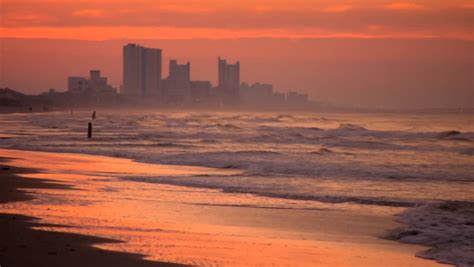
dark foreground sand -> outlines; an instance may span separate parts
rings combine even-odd
[[[91,236],[67,233],[51,232],[33,229],[35,227],[44,225],[35,222],[35,218],[21,215],[5,214],[0,214],[0,266],[4,267],[67,266],[184,266],[177,264],[149,261],[142,259],[144,255],[109,251],[93,247],[94,244],[117,242],[119,241]],[[20,177],[15,174],[35,172],[34,170],[4,165],[4,159],[0,159],[0,205],[12,201],[24,201],[31,198],[17,188],[38,188],[71,189],[70,187],[45,180]]]

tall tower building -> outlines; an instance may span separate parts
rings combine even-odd
[[[189,89],[190,85],[190,62],[187,62],[187,64],[178,64],[176,60],[170,60],[169,69],[169,80],[171,84],[172,87],[178,89]]]
[[[185,64],[180,64],[175,60],[170,60],[169,65],[169,76],[166,81],[166,95],[171,98],[177,100],[177,99],[182,100],[188,99],[190,95],[190,82],[191,84],[190,75],[190,61]]]
[[[144,91],[143,68],[143,48],[135,44],[127,44],[123,49],[123,94],[129,96],[142,96],[142,92]]]
[[[240,62],[238,61],[234,64],[228,64],[225,59],[218,58],[218,86],[220,94],[225,105],[226,103],[231,105],[239,102],[240,73]]]
[[[218,86],[219,88],[228,89],[238,89],[240,85],[240,62],[238,61],[234,64],[228,64],[225,59],[220,59],[222,58],[218,57]]]
[[[159,94],[162,75],[161,62],[162,64],[162,53],[161,49],[147,48],[134,44],[126,44],[123,49],[123,95],[138,97],[154,96]]]

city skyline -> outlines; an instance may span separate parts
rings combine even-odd
[[[108,84],[108,78],[101,76],[101,70],[90,70],[89,78],[82,76],[68,76],[67,92],[64,94],[51,88],[46,94],[57,101],[62,96],[68,99],[72,96],[77,98],[74,106],[95,103],[100,100],[105,105],[124,105],[137,103],[150,104],[158,108],[177,106],[191,108],[195,107],[199,108],[242,107],[257,109],[270,109],[295,108],[308,110],[322,108],[321,103],[309,100],[308,95],[292,91],[286,94],[272,90],[274,85],[258,82],[251,84],[240,81],[240,60],[230,64],[225,58],[218,56],[217,61],[217,82],[214,87],[210,80],[191,80],[191,61],[181,64],[175,59],[169,59],[168,77],[163,78],[162,71],[162,49],[142,46],[135,43],[129,43],[123,46],[122,60],[123,70],[122,83],[118,89]],[[55,104],[61,105],[67,104],[60,101]]]
[[[379,108],[472,108],[472,73],[474,58],[471,52],[473,43],[464,41],[421,40],[304,40],[296,41],[261,39],[247,39],[249,40],[224,41],[196,40],[191,43],[187,41],[162,40],[154,41],[150,40],[140,41],[143,45],[162,48],[168,51],[163,60],[168,61],[171,55],[180,62],[193,61],[192,79],[217,81],[216,56],[220,54],[233,61],[238,58],[246,64],[241,74],[243,80],[252,83],[259,81],[266,83],[272,82],[277,91],[297,88],[300,92],[309,94],[320,101],[340,106]],[[0,87],[8,87],[26,93],[40,93],[52,88],[67,88],[65,77],[72,75],[86,75],[90,69],[101,69],[115,88],[120,86],[122,78],[122,47],[125,41],[83,41],[37,40],[3,39],[2,72]],[[252,46],[253,50],[240,50],[241,45]],[[168,69],[164,67],[162,75],[167,76]],[[16,52],[18,47],[22,47],[21,53]],[[261,53],[259,57],[252,56],[257,52]],[[304,56],[299,55],[303,51],[308,53]]]
[[[280,0],[234,1],[230,2],[198,1],[139,0],[132,3],[123,0],[113,1],[78,0],[73,3],[54,0],[54,9],[49,2],[40,0],[2,1],[2,22],[0,35],[2,46],[0,87],[8,87],[27,93],[39,93],[50,88],[67,88],[63,77],[70,75],[86,75],[89,69],[101,69],[108,78],[111,85],[118,88],[122,83],[121,48],[124,43],[138,43],[150,47],[159,47],[169,52],[161,59],[166,63],[172,58],[182,62],[192,61],[191,80],[209,80],[214,84],[218,83],[215,66],[215,57],[222,55],[231,61],[240,60],[247,66],[240,72],[243,81],[270,83],[279,91],[296,90],[320,101],[340,106],[379,108],[473,108],[472,78],[474,70],[474,36],[472,32],[473,3],[468,0],[439,1],[419,0],[371,0],[334,2],[329,0],[294,1]],[[162,74],[165,78],[168,70],[164,64]]]

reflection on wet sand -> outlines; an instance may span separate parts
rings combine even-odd
[[[183,265],[144,260],[142,255],[101,249],[92,247],[92,245],[102,243],[115,243],[123,241],[70,233],[63,233],[55,231],[46,231],[40,229],[53,226],[39,222],[37,218],[16,214],[8,214],[0,213],[0,266],[34,266],[41,267],[68,266],[72,267],[81,266],[121,266],[125,267],[132,266],[156,266],[181,266]],[[25,201],[33,199],[32,196],[27,196],[24,189],[29,188],[46,188],[60,190],[70,190],[70,186],[35,178],[28,178],[17,176],[22,173],[32,173],[38,170],[26,169],[13,166],[3,165],[5,159],[0,157],[0,208],[5,203],[16,201]],[[56,229],[68,226],[64,225],[54,225]]]
[[[47,179],[59,184],[72,186],[72,190],[60,190],[52,188],[38,189],[23,189],[34,199],[24,202],[11,202],[1,206],[0,213],[19,213],[40,218],[44,224],[66,225],[70,227],[39,226],[34,229],[90,235],[124,241],[120,243],[103,243],[94,245],[104,249],[148,255],[147,259],[201,265],[228,265],[331,266],[387,266],[387,261],[394,266],[437,266],[435,262],[419,259],[413,255],[423,247],[401,244],[376,238],[386,230],[397,226],[393,221],[393,214],[401,212],[403,208],[375,207],[360,208],[361,205],[341,204],[334,210],[334,204],[316,204],[312,201],[287,200],[262,197],[246,194],[230,194],[216,190],[147,183],[132,182],[120,177],[129,176],[148,177],[170,175],[180,176],[201,174],[226,175],[237,175],[238,171],[194,167],[142,164],[125,159],[69,154],[0,150],[0,157],[10,158],[9,165],[39,169],[41,173],[21,174],[29,178]]]

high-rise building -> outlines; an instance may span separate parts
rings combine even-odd
[[[68,77],[68,91],[75,93],[83,93],[88,91],[91,92],[117,92],[112,86],[107,83],[107,78],[102,76],[101,75],[100,70],[91,70],[89,78],[84,77],[80,77],[74,76]]]
[[[218,87],[226,89],[238,89],[240,85],[240,62],[238,61],[234,64],[228,64],[225,59],[220,59],[222,58],[218,57]]]
[[[176,60],[171,60],[169,64],[169,78],[168,78],[170,82],[172,87],[176,89],[185,89],[185,90],[189,89],[190,85],[190,62],[187,62],[187,64],[178,64]]]
[[[308,103],[309,99],[307,94],[303,94],[296,92],[288,92],[286,96],[287,103],[291,105],[295,105],[295,106],[303,104]]]
[[[169,67],[169,76],[164,83],[165,85],[165,93],[166,97],[170,98],[177,101],[188,99],[190,95],[190,62],[188,62],[185,64],[180,64],[175,60],[170,60]]]
[[[225,104],[234,104],[240,101],[239,97],[240,77],[240,62],[238,61],[234,64],[228,64],[225,59],[218,58],[218,86],[219,92],[224,103]]]
[[[143,82],[144,74],[142,70],[144,64],[143,61],[143,48],[135,44],[127,44],[123,49],[123,94],[129,96],[142,96],[142,92],[144,91],[144,80]]]
[[[82,77],[71,76],[69,77],[68,78],[68,91],[73,92],[82,92],[86,91],[89,87],[89,81],[86,79],[88,78]]]
[[[100,70],[90,70],[89,86],[92,88],[103,88],[107,86],[107,78],[105,77],[101,77],[101,75]]]
[[[134,44],[126,44],[123,49],[123,89],[122,91],[124,95],[138,97],[151,96],[155,96],[159,94],[162,75],[162,53],[161,49],[147,48]]]
[[[203,102],[209,99],[211,92],[212,85],[210,81],[191,81],[190,86],[190,91],[191,99],[194,101]]]

